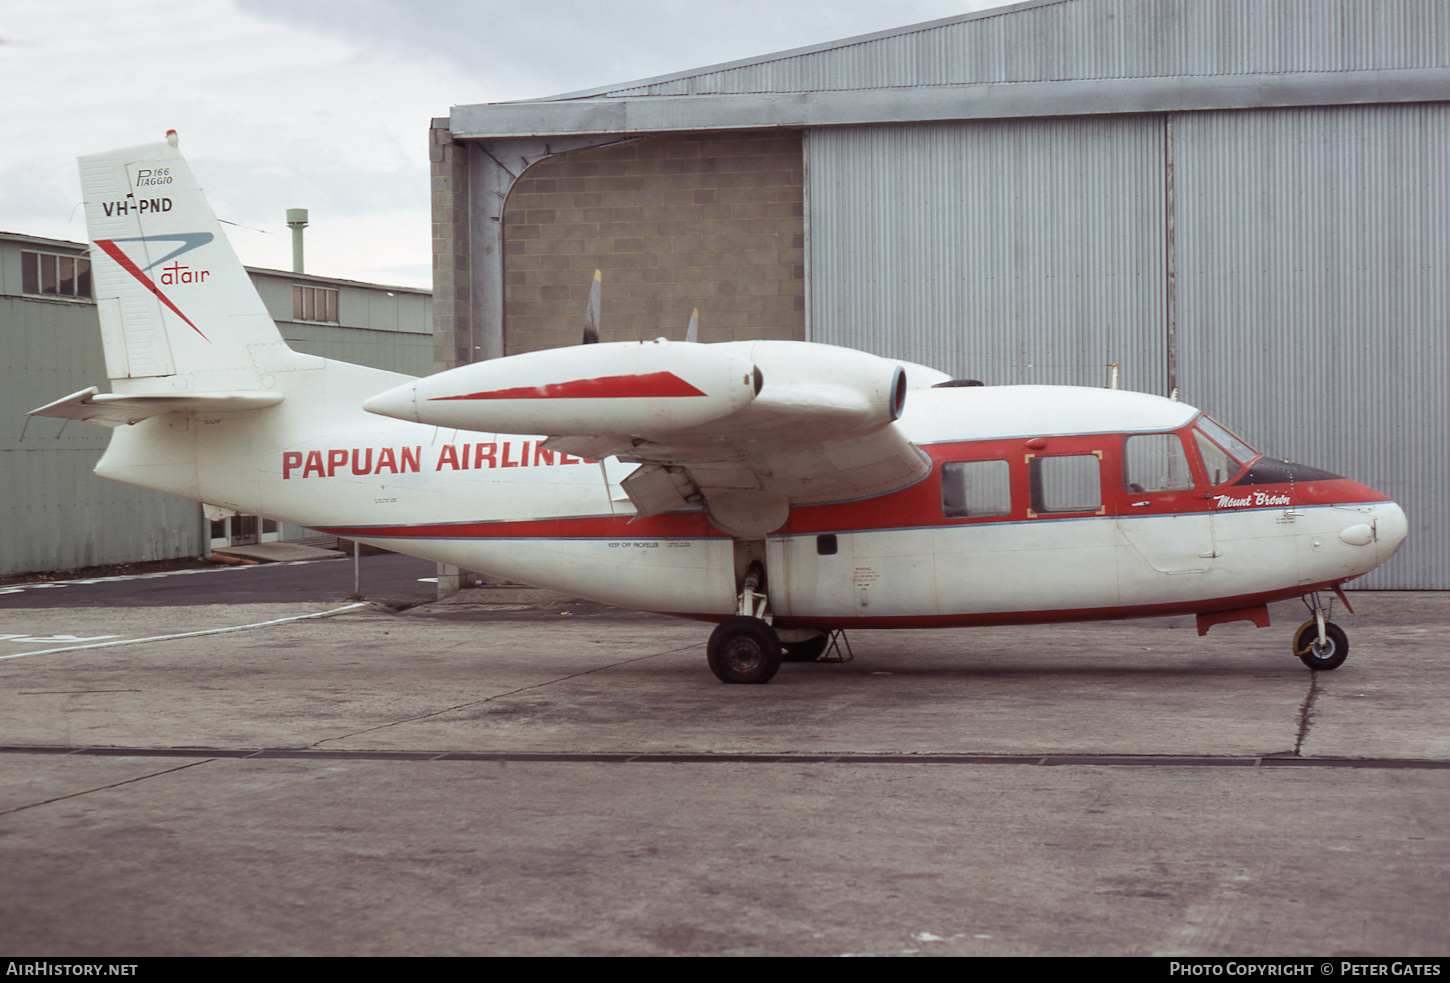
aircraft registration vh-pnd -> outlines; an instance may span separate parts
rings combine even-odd
[[[1312,615],[1294,634],[1292,650],[1311,670],[1335,669],[1348,655],[1346,634],[1327,619],[1327,593],[1386,562],[1407,536],[1406,514],[1386,496],[1352,479],[1266,457],[1198,410],[1171,399],[1104,388],[968,385],[923,366],[826,345],[778,341],[597,343],[488,360],[417,378],[298,353],[285,344],[185,163],[172,132],[165,142],[80,158],[94,279],[111,393],[89,388],[32,412],[114,427],[98,475],[610,604],[718,623],[707,645],[709,666],[724,683],[767,683],[785,660],[817,659],[840,629],[980,626],[1195,614],[1200,635],[1217,623],[1246,619],[1267,627],[1269,602],[1303,596]]]

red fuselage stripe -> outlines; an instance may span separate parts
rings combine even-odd
[[[700,512],[664,513],[632,523],[624,516],[575,517],[529,520],[482,521],[394,526],[339,526],[317,527],[331,535],[353,538],[464,539],[614,539],[634,541],[660,539],[728,538],[710,525],[707,514]]]
[[[97,244],[121,266],[156,296],[169,308],[203,338],[209,341],[206,335],[168,298],[161,292],[154,282],[129,259],[112,240],[95,240]]]
[[[611,376],[530,387],[523,387],[431,398],[433,400],[461,400],[595,398],[685,397],[706,396],[702,391],[670,372],[663,371],[647,374]]]
[[[777,627],[826,630],[856,628],[867,629],[994,627],[1176,616],[1234,610],[1296,598],[1315,591],[1336,588],[1346,580],[1340,579],[1233,596],[1126,606],[1045,610],[989,612],[899,616],[836,616],[823,618],[807,616],[776,616],[774,623]],[[732,615],[721,614],[660,611],[656,613],[706,622],[719,623]]]

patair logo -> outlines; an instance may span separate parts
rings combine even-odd
[[[177,263],[162,268],[159,285],[146,274],[154,268],[211,242],[214,237],[212,233],[175,233],[175,234],[96,240],[96,244],[203,338],[209,341],[204,334],[160,289],[160,285],[171,286],[202,283],[210,274],[210,270],[200,270]],[[117,243],[132,243],[173,242],[181,244],[144,268],[136,266]]]

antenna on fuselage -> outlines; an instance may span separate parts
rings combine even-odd
[[[690,343],[694,343],[698,342],[699,311],[696,307],[692,313],[686,332],[685,341]]]

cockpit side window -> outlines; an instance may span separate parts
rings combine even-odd
[[[1190,490],[1194,485],[1181,438],[1175,433],[1132,434],[1125,439],[1123,456],[1124,468],[1124,482],[1126,490],[1136,494]]]
[[[1256,451],[1230,432],[1206,416],[1200,416],[1194,426],[1193,433],[1210,485],[1217,486],[1234,478],[1246,465],[1259,456]]]
[[[1258,456],[1258,452],[1230,431],[1205,415],[1199,417],[1195,425],[1227,451],[1235,459],[1246,464]]]
[[[1234,477],[1241,469],[1241,465],[1195,428],[1194,435],[1210,486],[1217,486]]]

